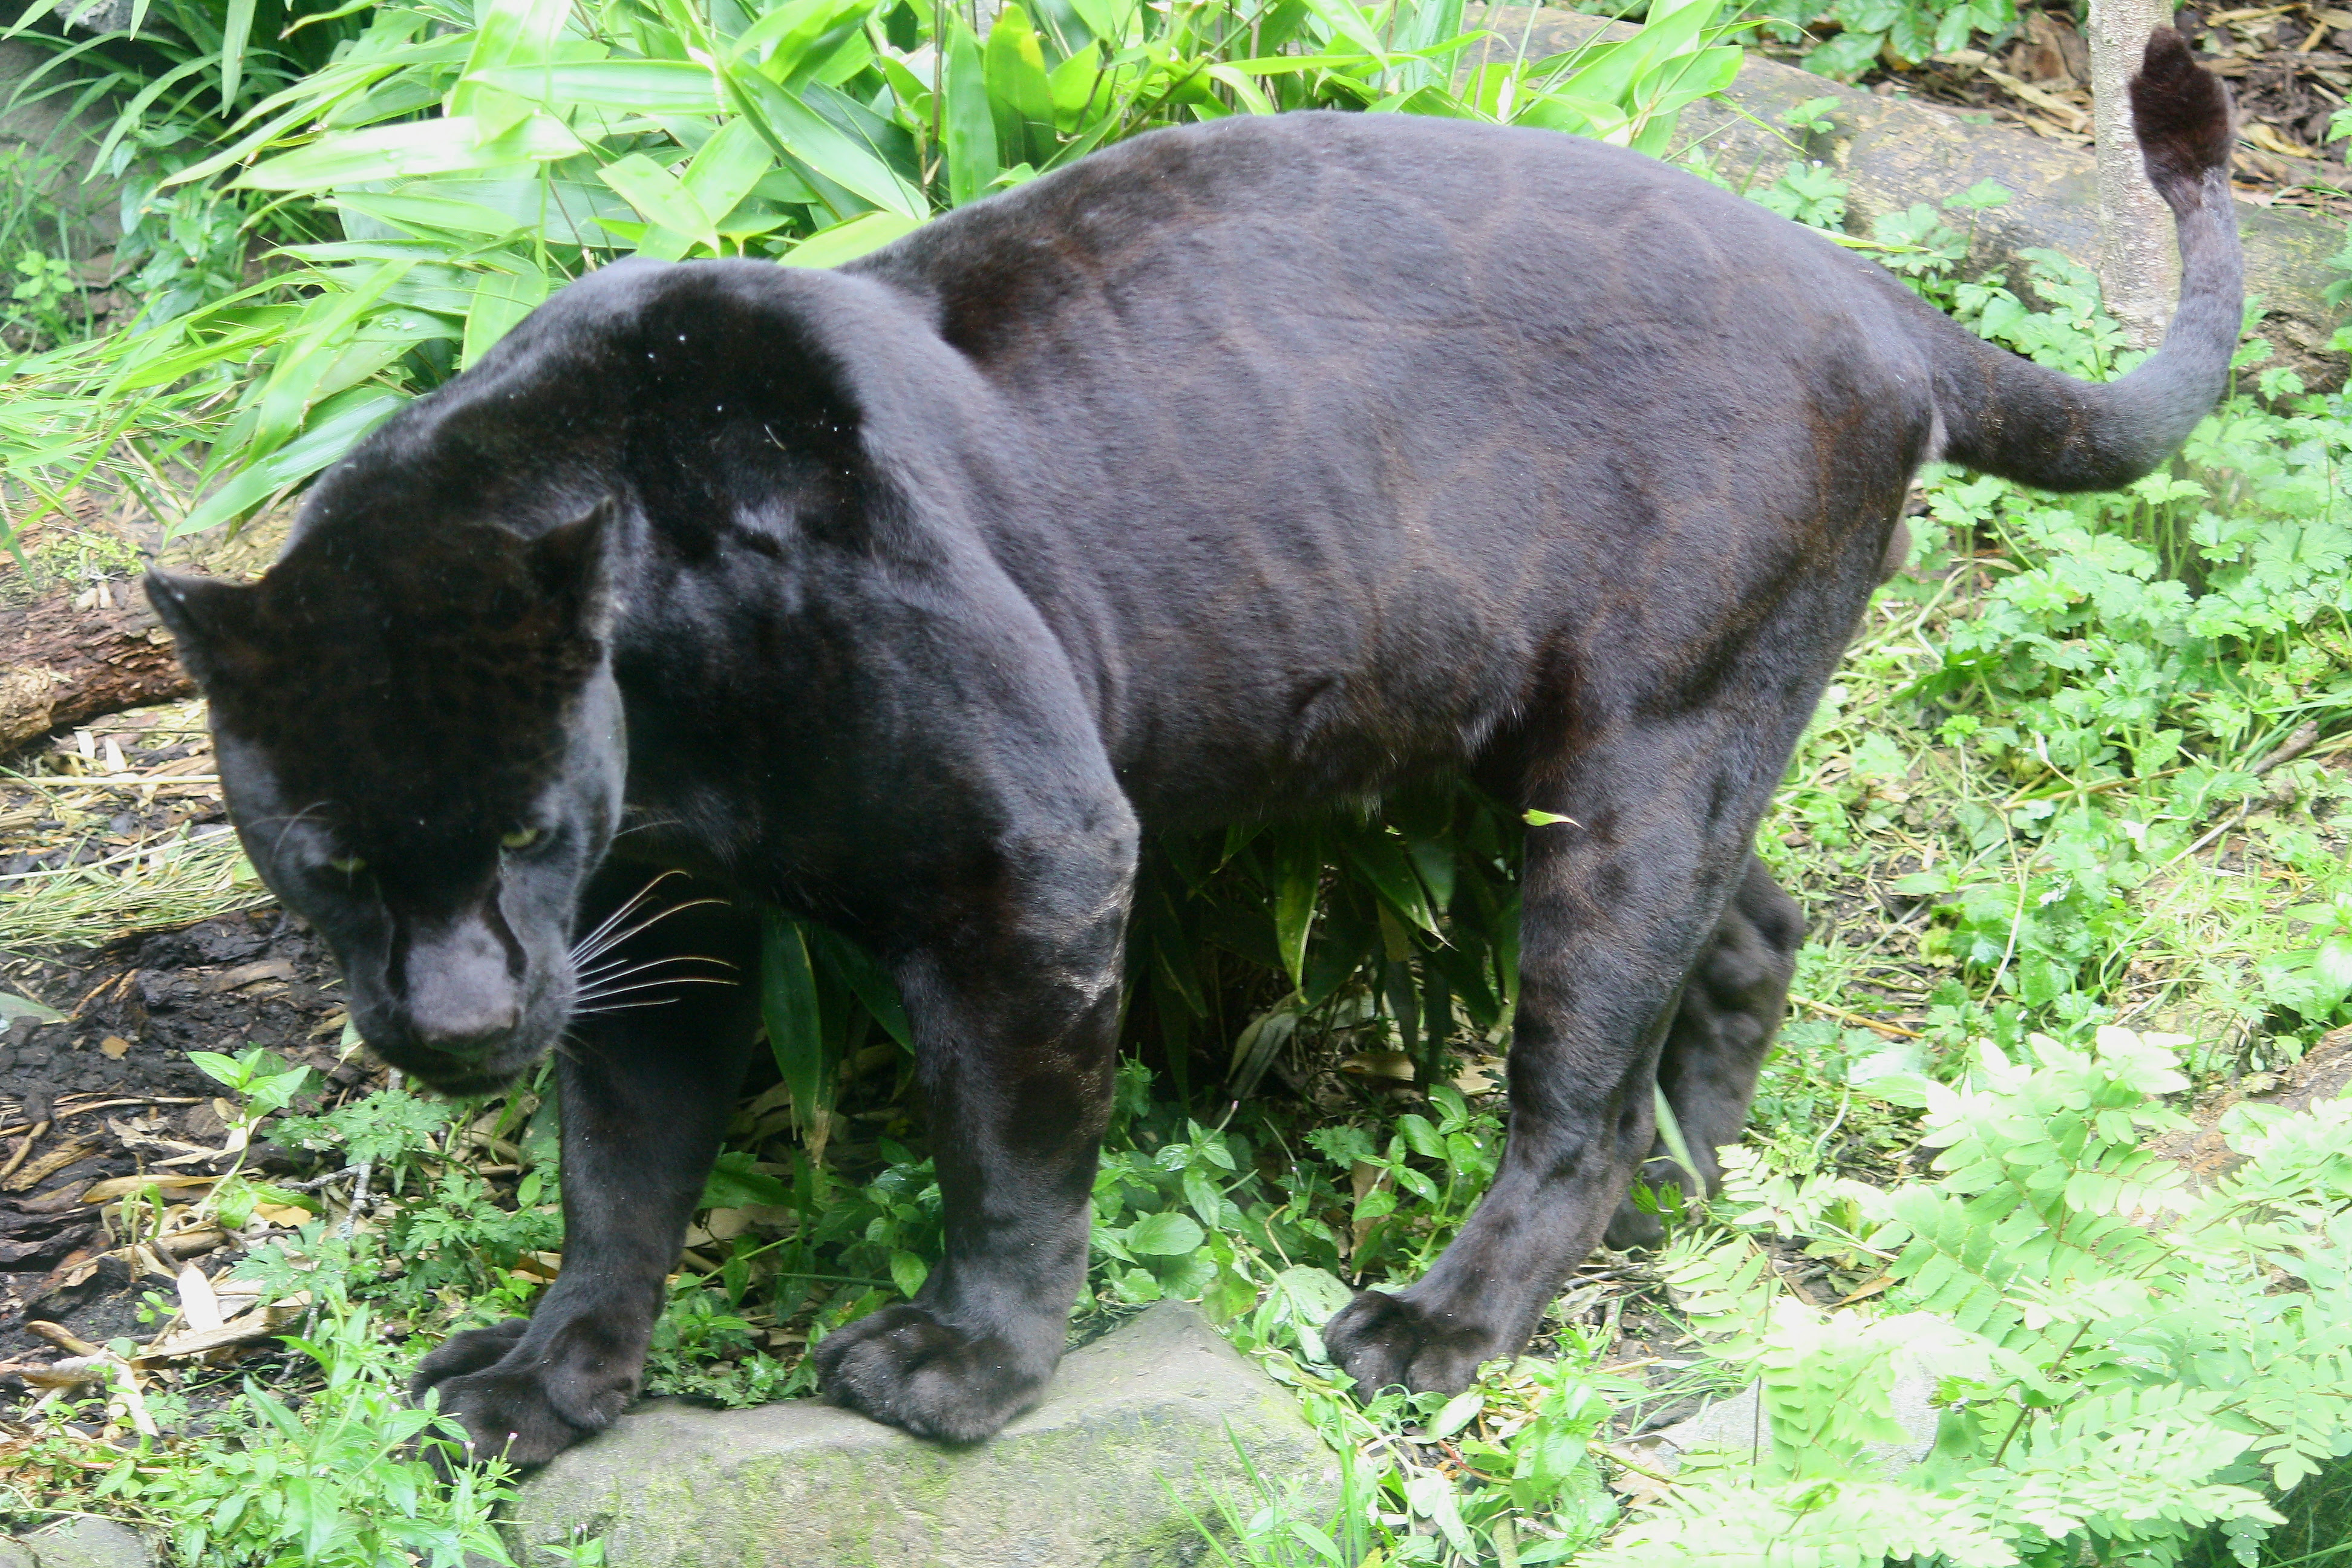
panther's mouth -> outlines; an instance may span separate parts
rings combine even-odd
[[[468,1098],[499,1092],[510,1087],[544,1056],[559,1030],[527,1021],[502,1038],[470,1046],[462,1051],[442,1049],[424,1042],[398,1027],[372,1028],[363,1017],[359,1026],[361,1035],[373,1057],[420,1084],[451,1098]]]
[[[478,1061],[467,1061],[436,1053],[404,1053],[406,1061],[397,1061],[381,1051],[377,1054],[415,1079],[443,1095],[458,1099],[474,1098],[496,1093],[512,1087],[536,1058],[536,1054],[514,1064],[486,1065]],[[438,1059],[424,1060],[418,1057],[428,1057]]]

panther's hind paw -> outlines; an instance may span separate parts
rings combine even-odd
[[[993,1436],[1008,1420],[1036,1405],[1050,1372],[1006,1341],[993,1336],[971,1336],[941,1321],[921,1306],[902,1303],[876,1312],[831,1333],[814,1351],[823,1391],[833,1402],[916,1435],[950,1443],[971,1443]]]

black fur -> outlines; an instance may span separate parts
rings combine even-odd
[[[1662,1079],[1696,1144],[1735,1137],[1785,991],[1798,924],[1747,847],[1775,783],[1877,577],[1911,474],[1944,437],[2000,472],[2053,471],[2038,439],[2063,439],[2077,478],[2154,462],[2221,345],[2200,326],[2137,374],[2163,398],[2065,384],[1983,347],[1863,260],[1758,208],[1633,154],[1549,133],[1402,117],[1307,114],[1153,133],[947,218],[832,274],[734,262],[619,265],[563,290],[467,374],[403,413],[315,487],[284,560],[252,589],[156,576],[155,597],[211,697],[223,773],[253,862],[337,947],[369,1043],[426,1081],[474,1089],[509,1079],[563,1033],[565,1268],[530,1321],[459,1337],[418,1373],[482,1443],[536,1462],[606,1423],[635,1390],[647,1334],[754,1036],[751,987],[695,984],[624,997],[570,951],[664,868],[675,870],[598,965],[698,957],[751,969],[758,899],[835,924],[889,966],[915,1028],[946,1212],[946,1250],[917,1300],[841,1330],[815,1352],[835,1397],[921,1435],[980,1438],[1038,1397],[1085,1267],[1089,1189],[1111,1087],[1123,934],[1139,831],[1303,807],[1456,767],[1572,822],[1530,834],[1508,1145],[1496,1186],[1426,1279],[1342,1311],[1328,1342],[1360,1382],[1458,1389],[1482,1360],[1516,1352],[1653,1148],[1652,1081]],[[2192,262],[2185,310],[2235,316],[2224,268]]]
[[[2200,205],[2206,175],[2219,170],[2226,174],[2232,138],[2231,110],[2228,94],[2219,79],[2196,65],[2185,37],[2169,27],[2155,30],[2146,44],[2142,68],[2128,88],[2134,124],[2150,182],[2175,210]]]

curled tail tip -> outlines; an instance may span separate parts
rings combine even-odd
[[[2168,204],[2177,207],[2198,205],[2198,187],[2208,172],[2227,167],[2232,137],[2231,100],[2218,77],[2196,63],[2185,37],[2169,26],[2154,29],[2146,45],[2142,66],[2129,86],[2134,123],[2149,178]]]

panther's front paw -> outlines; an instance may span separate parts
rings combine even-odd
[[[530,1321],[519,1319],[453,1336],[421,1363],[411,1385],[412,1396],[421,1400],[428,1391],[437,1391],[439,1411],[463,1424],[475,1458],[499,1457],[519,1467],[539,1466],[606,1426],[625,1408],[635,1389],[635,1377],[585,1376],[558,1357],[521,1349]]]
[[[1367,1397],[1383,1388],[1398,1384],[1415,1392],[1458,1393],[1469,1386],[1483,1361],[1509,1352],[1485,1324],[1465,1324],[1434,1313],[1404,1296],[1365,1290],[1327,1323],[1322,1333],[1334,1363],[1354,1378],[1359,1397]]]
[[[1006,1422],[1037,1404],[1052,1367],[997,1337],[973,1337],[941,1322],[921,1306],[902,1303],[876,1312],[828,1335],[814,1351],[823,1390],[835,1403],[921,1436],[954,1443],[974,1442],[993,1436]]]

